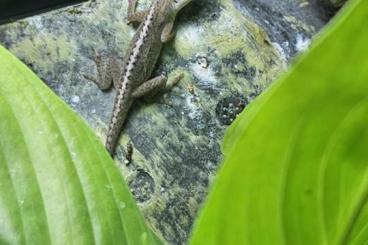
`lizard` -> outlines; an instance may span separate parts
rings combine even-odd
[[[136,11],[137,0],[128,0],[128,23],[137,22],[140,24],[127,50],[122,64],[115,58],[110,58],[108,62],[103,61],[95,49],[93,59],[97,68],[97,78],[95,78],[84,75],[85,78],[93,82],[102,90],[107,90],[113,85],[117,91],[110,121],[106,137],[105,147],[112,157],[114,155],[121,131],[129,110],[135,100],[146,95],[150,95],[162,90],[168,90],[176,84],[184,76],[181,74],[170,81],[166,76],[162,75],[150,79],[151,74],[159,57],[163,44],[168,42],[174,37],[173,30],[174,23],[177,13],[193,0],[155,0],[147,11]]]

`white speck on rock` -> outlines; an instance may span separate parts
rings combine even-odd
[[[299,51],[303,51],[307,49],[309,47],[310,43],[310,39],[304,37],[300,34],[297,34],[296,39],[296,49]]]
[[[281,45],[275,42],[272,42],[273,47],[277,50],[275,51],[278,51],[279,55],[281,60],[285,62],[287,61],[287,57],[284,51],[284,50]],[[288,46],[288,43],[284,43],[284,44]]]
[[[195,98],[194,96],[190,96],[186,98],[186,107],[187,107],[189,111],[188,116],[192,120],[201,118],[201,112],[196,104],[195,102],[194,104]]]
[[[78,96],[73,96],[71,100],[73,104],[74,102],[75,104],[80,102],[80,97]]]
[[[204,56],[198,56],[197,58],[197,62],[203,69],[208,68],[209,65],[208,62],[207,58]]]
[[[214,85],[217,81],[215,73],[210,67],[210,65],[208,68],[204,68],[200,65],[198,63],[194,63],[189,66],[189,68],[192,74],[193,74],[200,80],[199,83],[203,85],[209,87]]]

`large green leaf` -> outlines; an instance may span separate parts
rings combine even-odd
[[[70,110],[24,65],[0,46],[0,239],[0,244],[155,244],[159,244],[155,237],[147,228],[118,170],[96,137],[80,118]]]
[[[347,6],[319,38],[308,53],[302,56],[287,75],[275,84],[244,112],[227,133],[223,150],[226,158],[193,233],[191,244],[222,244],[230,245],[251,244],[368,244],[368,208],[367,204],[368,192],[368,0],[353,0]]]

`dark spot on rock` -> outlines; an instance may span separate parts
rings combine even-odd
[[[222,6],[219,0],[211,0],[210,2],[206,1],[193,1],[179,13],[178,20],[181,21],[187,21],[189,20],[197,22],[198,20],[210,22],[218,19],[220,15]]]
[[[223,125],[230,125],[237,116],[239,114],[240,114],[248,103],[247,99],[241,96],[233,96],[222,99],[217,105],[216,110],[216,115],[218,119],[221,123]]]
[[[129,187],[131,190],[134,197],[137,201],[141,203],[150,200],[152,196],[155,191],[154,180],[150,175],[150,174],[145,171],[141,169],[139,169],[134,179],[129,182]]]
[[[222,60],[223,64],[231,69],[232,73],[233,73],[239,77],[243,77],[247,79],[249,81],[253,81],[257,73],[257,69],[254,67],[249,65],[249,64],[244,55],[241,51],[239,51],[234,53],[223,59]]]

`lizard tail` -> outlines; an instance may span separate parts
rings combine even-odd
[[[110,121],[109,128],[107,134],[105,146],[106,149],[112,157],[115,153],[115,152],[121,132],[124,123],[127,116],[128,111],[132,103],[131,99],[128,101],[123,101],[126,103],[119,103],[115,105],[121,105],[121,107],[119,108],[114,108],[114,113],[113,113]]]

